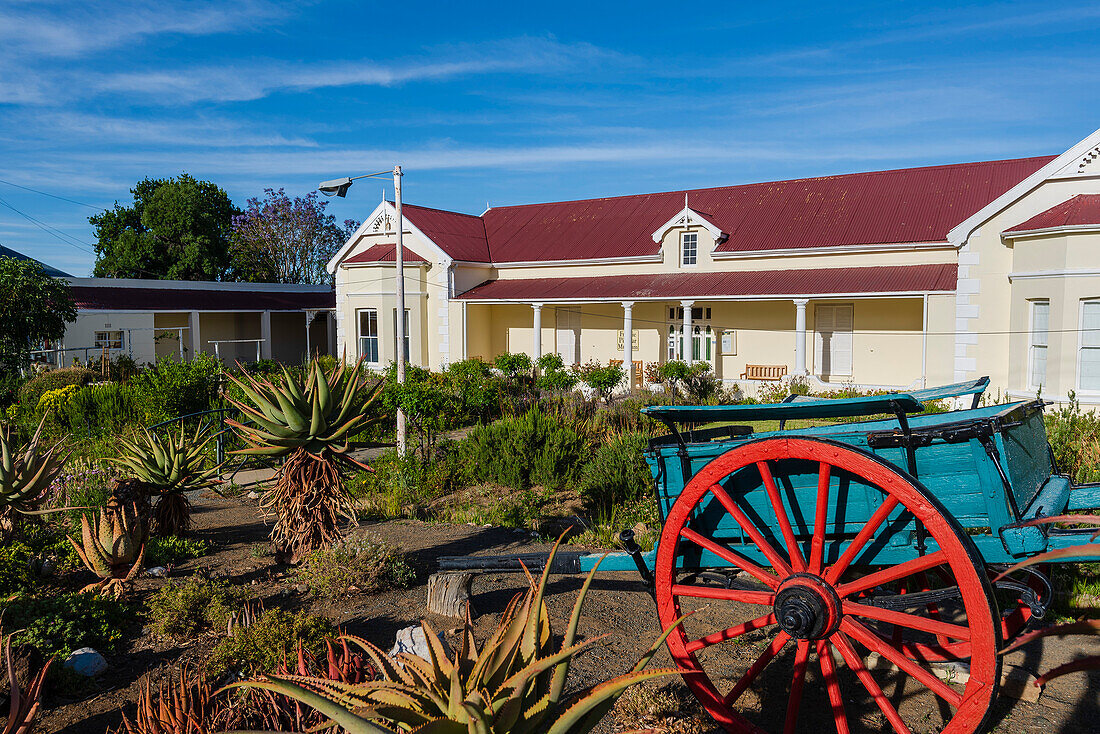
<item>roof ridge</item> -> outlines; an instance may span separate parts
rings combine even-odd
[[[779,184],[785,184],[901,172],[933,170],[971,166],[979,166],[1045,159],[1052,160],[1058,156],[1052,155],[1043,155],[981,161],[974,161],[934,165],[864,171],[799,178],[758,181],[698,188],[678,189],[599,197],[527,203],[492,207],[484,212],[557,204],[572,204],[625,199],[652,196],[714,191],[718,190]]]
[[[469,214],[435,207],[430,207],[412,203],[407,203],[403,202],[403,207],[412,207],[420,209],[455,215],[465,217],[477,219],[481,219],[480,215]],[[391,201],[387,201],[387,203],[396,205]]]

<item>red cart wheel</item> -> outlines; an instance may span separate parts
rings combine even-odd
[[[840,734],[868,726],[902,733],[912,731],[907,720],[925,731],[933,714],[940,717],[944,734],[968,734],[979,729],[995,699],[1000,673],[1000,625],[991,586],[980,554],[956,522],[916,480],[875,456],[836,442],[803,438],[774,438],[747,443],[716,458],[694,476],[669,511],[659,543],[655,572],[659,618],[666,628],[687,611],[697,611],[668,637],[668,647],[696,698],[727,731],[743,733],[814,730],[831,720]],[[957,608],[930,614],[923,602],[903,611],[866,603],[865,594],[923,573],[952,579]],[[893,637],[900,628],[908,641],[923,635],[931,646],[944,639],[968,644],[970,675],[964,685],[947,683],[924,661],[914,660]],[[892,566],[867,568],[860,556],[889,542],[893,526],[915,519],[924,527],[927,553]],[[853,515],[854,486],[881,491],[867,522],[843,538],[847,544],[831,564],[825,557],[826,544],[838,538],[831,532]],[[691,573],[690,564],[707,551],[750,578],[750,585],[708,584],[713,574]],[[787,477],[817,473],[817,492],[812,507],[800,507]],[[742,554],[707,528],[731,527],[756,553]],[[762,485],[774,522],[742,500],[746,493],[758,492]],[[742,708],[738,701],[750,690],[757,694]],[[760,564],[747,556],[768,559]]]

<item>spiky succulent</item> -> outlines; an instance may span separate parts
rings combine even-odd
[[[34,728],[35,720],[40,709],[43,686],[49,670],[55,659],[51,657],[29,680],[25,689],[20,683],[11,649],[12,635],[3,638],[3,655],[9,683],[9,708],[6,724],[2,730],[3,734],[29,734]],[[26,674],[31,675],[29,669]]]
[[[571,660],[581,650],[604,636],[575,643],[582,604],[596,570],[590,573],[580,591],[560,648],[554,651],[554,637],[543,598],[550,566],[548,562],[540,583],[532,583],[525,595],[513,598],[501,618],[498,628],[479,651],[476,645],[471,622],[467,619],[460,647],[453,659],[448,659],[439,637],[427,623],[422,621],[431,660],[401,654],[396,662],[368,641],[355,637],[344,637],[366,653],[381,672],[381,680],[352,684],[303,676],[273,674],[236,685],[253,686],[290,696],[318,710],[349,734],[381,734],[412,731],[450,732],[575,734],[590,731],[610,709],[617,698],[636,682],[677,672],[669,669],[642,671],[669,633],[671,627],[627,674],[595,684],[568,697],[564,693]]]
[[[132,440],[118,438],[123,455],[111,460],[142,483],[143,488],[150,494],[158,497],[153,513],[153,529],[159,535],[177,535],[185,533],[190,525],[190,503],[185,493],[213,486],[218,483],[216,478],[221,466],[205,468],[206,459],[204,449],[214,435],[208,428],[198,427],[193,434],[189,434],[181,427],[178,438],[158,434],[145,429],[135,435]]]
[[[180,668],[177,680],[168,679],[154,690],[147,676],[143,681],[137,702],[136,716],[132,722],[124,713],[121,725],[114,734],[204,734],[215,731],[214,720],[219,708],[210,685],[206,678],[185,665]]]
[[[101,580],[85,587],[82,592],[110,592],[117,598],[122,596],[144,565],[145,546],[148,538],[148,522],[132,507],[101,509],[94,515],[85,514],[82,518],[81,542],[68,538],[87,569],[97,575]]]
[[[275,485],[263,498],[261,507],[274,512],[278,518],[271,535],[281,557],[295,564],[313,549],[331,544],[340,537],[342,521],[354,522],[355,514],[338,467],[338,460],[361,466],[350,455],[349,436],[380,417],[372,407],[381,389],[381,382],[369,388],[364,387],[359,364],[349,369],[343,362],[326,373],[315,359],[305,370],[308,374],[304,382],[283,368],[282,381],[261,380],[242,370],[243,379],[230,376],[253,404],[231,400],[250,421],[251,425],[229,421],[251,446],[236,453],[285,458]]]
[[[44,452],[40,451],[40,439],[46,416],[43,416],[34,435],[26,445],[18,448],[14,445],[10,427],[0,425],[0,509],[10,509],[23,514],[35,514],[43,496],[64,466],[67,456],[59,454],[57,444]]]
[[[326,374],[316,359],[307,368],[308,375],[304,382],[282,367],[283,380],[274,382],[254,377],[242,368],[243,379],[227,375],[244,393],[252,405],[229,398],[230,402],[240,409],[254,425],[247,425],[234,421],[228,421],[251,446],[236,453],[280,458],[302,450],[318,458],[329,454],[344,457],[349,450],[348,439],[357,429],[362,429],[373,419],[371,407],[381,389],[381,381],[371,389],[365,389],[359,363],[349,370],[343,360]]]

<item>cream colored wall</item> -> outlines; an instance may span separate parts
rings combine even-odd
[[[1022,302],[1037,291],[1010,282],[1009,273],[1027,270],[1048,270],[1066,267],[1069,255],[1057,237],[1032,248],[1036,241],[1013,244],[1002,241],[1001,233],[1054,206],[1082,193],[1100,193],[1100,180],[1092,177],[1048,181],[981,224],[963,243],[959,255],[959,293],[962,297],[954,330],[960,333],[953,372],[954,379],[969,379],[985,375],[991,377],[990,394],[1022,390],[1025,383],[1021,381],[1024,374],[1019,367],[1020,341],[1017,335],[1009,335],[1021,325]],[[1100,264],[1100,257],[1083,249],[1073,252],[1074,267],[1088,267],[1082,263]]]
[[[200,327],[201,351],[215,354],[215,349],[211,341],[220,340],[257,339],[261,338],[261,317],[259,312],[235,313],[200,313]],[[237,344],[220,344],[219,351],[221,360],[228,365],[237,361],[248,362],[256,359],[256,343],[239,343]]]
[[[164,312],[154,314],[154,328],[166,330],[162,332],[153,332],[156,357],[170,356],[179,360],[180,350],[180,336],[179,327],[189,327],[189,314],[178,312]],[[184,360],[188,360],[193,356],[187,329],[182,332]]]
[[[932,294],[927,297],[928,305],[928,330],[926,357],[926,382],[928,387],[949,384],[954,381],[955,335],[956,300],[954,294]]]

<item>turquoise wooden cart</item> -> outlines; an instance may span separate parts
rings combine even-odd
[[[656,548],[643,555],[625,532],[627,551],[604,558],[600,571],[637,567],[654,593],[661,624],[666,627],[687,612],[695,612],[668,637],[668,647],[690,689],[716,721],[731,732],[836,731],[933,731],[968,734],[984,727],[999,687],[1003,644],[1044,614],[1052,593],[1048,578],[1030,567],[993,582],[1006,567],[1041,552],[1086,543],[1088,531],[1025,522],[1100,506],[1100,485],[1075,486],[1057,470],[1046,438],[1041,400],[978,406],[988,378],[927,390],[836,400],[793,398],[781,404],[717,406],[652,406],[643,411],[669,428],[669,435],[652,441],[646,458],[651,468],[662,526]],[[564,556],[559,571],[588,571],[600,555]],[[947,400],[968,408],[927,414],[924,406]],[[778,430],[756,433],[748,423],[778,420]],[[825,424],[793,428],[809,420]]]

